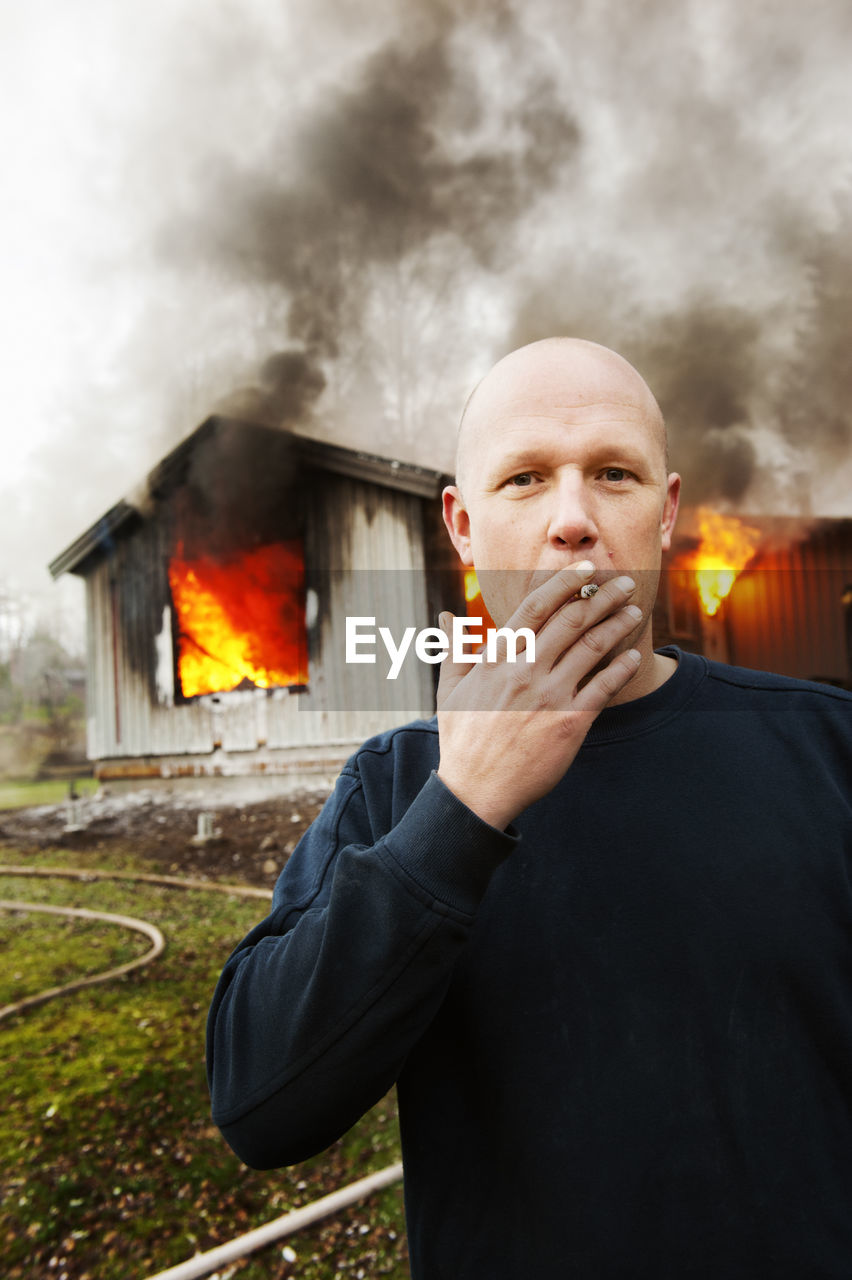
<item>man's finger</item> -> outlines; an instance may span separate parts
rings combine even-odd
[[[616,613],[609,615],[595,626],[585,631],[564,654],[553,670],[553,675],[564,687],[573,689],[592,672],[603,664],[618,646],[624,643],[627,638],[637,627],[643,616],[641,610],[636,605],[627,605]]]
[[[450,641],[450,649],[441,664],[437,692],[437,705],[439,709],[472,667],[467,663],[458,663],[453,660],[451,639],[454,616],[452,612],[447,610],[440,613],[438,617],[438,626],[447,636]]]
[[[594,574],[595,566],[589,561],[582,561],[558,571],[545,582],[529,593],[514,612],[507,625],[515,631],[526,626],[537,632],[543,627],[558,608],[568,602]]]
[[[641,661],[641,653],[635,649],[629,649],[615,658],[604,668],[593,676],[574,697],[573,710],[587,716],[591,722],[616,694],[620,692],[636,674]]]
[[[593,598],[583,601],[570,601],[555,611],[537,636],[536,659],[552,667],[559,663],[571,648],[586,636],[590,634],[590,648],[600,647],[599,659],[607,651],[605,634],[598,631],[600,624],[608,618],[616,615],[629,599],[635,589],[635,581],[626,574],[606,582]]]

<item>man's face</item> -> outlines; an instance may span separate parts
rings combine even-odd
[[[557,570],[581,559],[594,563],[596,583],[629,572],[638,582],[633,599],[643,611],[642,621],[621,647],[636,646],[643,636],[650,642],[649,624],[658,581],[662,551],[669,546],[677,508],[679,477],[666,474],[664,431],[654,402],[634,370],[635,385],[616,356],[612,362],[594,352],[590,368],[582,350],[576,375],[545,355],[546,367],[538,371],[529,356],[492,388],[486,380],[474,398],[461,457],[459,484],[444,492],[445,521],[463,564],[475,566],[486,603],[497,625],[504,625],[529,591]]]

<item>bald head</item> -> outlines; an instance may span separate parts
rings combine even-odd
[[[477,386],[465,406],[458,432],[456,462],[456,481],[463,493],[473,472],[479,446],[493,423],[508,414],[533,418],[565,411],[576,413],[597,405],[624,406],[641,412],[659,446],[661,467],[667,471],[667,453],[665,425],[658,404],[644,379],[625,359],[610,349],[582,339],[554,336],[517,349],[499,361]]]

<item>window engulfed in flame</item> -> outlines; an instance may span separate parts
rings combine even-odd
[[[308,677],[304,598],[304,567],[301,543],[293,541],[260,546],[224,561],[206,557],[185,560],[181,547],[169,566],[169,581],[178,624],[178,674],[183,697],[229,691],[248,684],[261,688],[307,684]]]
[[[702,608],[707,616],[713,616],[729,593],[739,573],[746,567],[756,551],[761,532],[744,524],[735,517],[725,516],[711,508],[702,506],[696,512],[701,542],[697,549],[679,557],[675,567],[692,569]]]

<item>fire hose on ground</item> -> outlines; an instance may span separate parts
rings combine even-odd
[[[236,1261],[259,1248],[303,1229],[400,1180],[403,1175],[402,1163],[397,1163],[370,1175],[220,1246],[149,1278],[149,1280],[191,1280],[208,1275],[219,1266]]]
[[[57,907],[18,900],[0,900],[0,909],[21,912],[39,912],[95,920],[118,925],[143,933],[151,939],[153,946],[145,954],[123,965],[49,989],[0,1008],[0,1021],[11,1016],[60,996],[119,977],[153,962],[165,950],[165,940],[159,929],[149,922],[132,917],[78,908]],[[197,879],[142,873],[42,867],[38,868],[0,865],[0,874],[36,878],[67,878],[81,881],[108,880],[142,882],[174,888],[223,892],[235,896],[271,899],[271,891],[249,886],[229,885]]]
[[[24,1010],[39,1005],[59,996],[121,976],[150,963],[165,950],[165,940],[159,929],[149,922],[132,917],[82,908],[59,907],[23,901],[1,899],[0,909],[18,912],[37,912],[111,923],[142,933],[149,937],[153,944],[149,951],[134,960],[94,975],[90,975],[61,986],[46,989],[34,995],[0,1008],[0,1021]]]
[[[153,1276],[149,1280],[195,1280],[208,1275],[218,1267],[235,1261],[258,1249],[299,1231],[402,1179],[402,1163],[396,1163],[233,1239]],[[148,965],[161,955],[166,945],[161,931],[154,925],[138,918],[81,908],[61,907],[24,901],[1,899],[0,909],[18,912],[38,912],[101,921],[141,932],[151,940],[152,947],[141,956],[125,964],[48,989],[0,1008],[0,1021],[25,1010],[86,987],[106,982]],[[153,874],[61,868],[37,868],[1,865],[0,875],[74,879],[84,881],[104,879],[138,881],[176,888],[222,892],[230,895],[271,899],[271,890]]]

